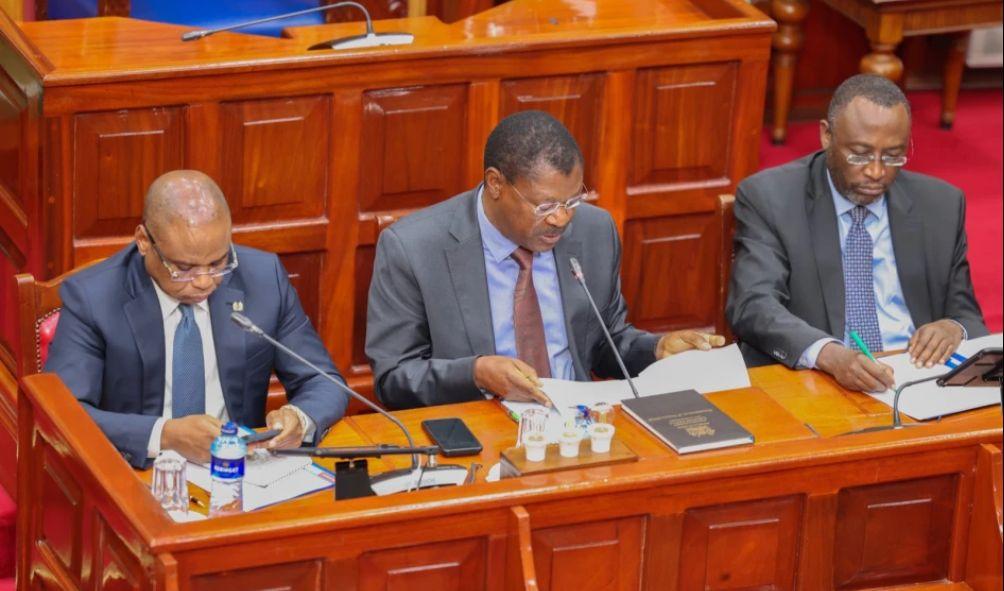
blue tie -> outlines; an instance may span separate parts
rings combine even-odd
[[[175,333],[173,345],[172,392],[172,418],[179,418],[191,415],[205,414],[205,376],[202,339],[191,305],[182,304],[178,306],[182,316]]]
[[[873,242],[863,223],[870,212],[866,207],[858,205],[850,212],[852,224],[846,237],[843,257],[847,334],[855,330],[870,350],[874,352],[882,350],[882,341],[875,300],[873,270]]]

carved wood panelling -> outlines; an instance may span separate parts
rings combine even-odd
[[[541,591],[625,591],[639,588],[644,525],[642,517],[631,517],[621,519],[535,530],[532,535],[535,567]]]
[[[427,544],[416,547],[407,547],[367,553],[361,556],[358,563],[358,591],[410,591],[418,589],[435,589],[439,591],[474,591],[485,588],[486,562],[486,539],[477,538]]]
[[[628,193],[645,193],[685,188],[690,184],[725,178],[730,157],[729,149],[732,139],[735,87],[738,69],[736,63],[726,63],[641,69],[637,73],[635,96],[634,142]]]
[[[718,313],[715,294],[710,289],[719,283],[717,267],[721,248],[719,237],[720,229],[714,214],[709,213],[627,221],[622,239],[624,248],[622,288],[634,323],[652,330],[666,330],[677,327],[713,326]]]
[[[363,121],[360,151],[359,205],[362,212],[416,209],[449,198],[465,189],[462,162],[467,150],[465,128],[467,92],[466,84],[388,89],[366,92],[363,99]],[[369,277],[357,277],[368,282]]]
[[[329,98],[325,96],[302,97],[225,103],[222,107],[222,172],[221,186],[230,203],[235,223],[258,223],[323,216],[327,196],[330,135],[331,131]]]
[[[226,589],[238,589],[246,591],[322,591],[322,560],[317,560],[306,561],[260,566],[232,571],[195,576],[192,580],[191,591],[220,591]]]
[[[953,532],[952,521],[958,485],[956,474],[845,489],[839,494],[834,564],[834,584],[837,589],[849,589],[936,580],[946,577]]]
[[[319,320],[320,278],[322,253],[298,253],[296,254],[285,254],[280,256],[283,265],[286,269],[291,283],[295,287],[304,310],[313,325],[318,326]]]
[[[679,589],[727,590],[793,590],[796,576],[796,561],[802,511],[802,497],[793,496],[692,509],[685,513],[680,550]]]
[[[569,130],[579,145],[585,159],[585,179],[587,186],[592,186],[593,167],[599,146],[599,118],[604,77],[596,72],[574,76],[566,76],[509,80],[501,82],[500,119],[516,112],[534,109],[548,112],[561,121]]]
[[[144,591],[150,588],[149,574],[145,572],[140,562],[114,530],[107,523],[100,514],[94,513],[95,542],[93,547],[94,561],[92,575],[95,591]]]
[[[142,214],[144,196],[151,182],[165,172],[184,167],[184,119],[180,108],[172,107],[152,108],[81,114],[76,116],[73,145],[74,205],[74,238],[114,237],[132,234]]]
[[[357,279],[354,285],[354,294],[355,309],[353,317],[352,354],[352,365],[362,371],[367,371],[369,361],[365,354],[365,348],[367,307],[369,287],[375,259],[375,246],[361,246],[356,250],[355,271]]]
[[[35,467],[39,474],[40,489],[37,493],[41,499],[40,506],[45,509],[35,513],[37,524],[35,530],[38,534],[35,543],[46,550],[55,560],[62,574],[79,585],[81,574],[83,538],[82,534],[84,514],[82,491],[72,476],[65,471],[57,455],[46,441],[42,441],[36,449],[33,458],[40,461]]]

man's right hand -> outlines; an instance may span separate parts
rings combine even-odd
[[[888,365],[874,362],[863,354],[836,343],[832,342],[825,345],[818,355],[816,366],[820,369],[831,375],[846,389],[867,392],[880,392],[891,388],[895,385],[893,369]]]
[[[536,402],[551,408],[552,403],[540,389],[540,383],[537,375],[533,368],[521,360],[502,356],[482,356],[475,361],[474,370],[474,380],[476,385],[483,390],[510,401],[519,402]]]
[[[222,423],[219,419],[209,415],[191,415],[183,418],[166,420],[161,435],[161,450],[171,449],[179,453],[187,459],[200,463],[210,462],[210,448],[213,440],[220,435]]]

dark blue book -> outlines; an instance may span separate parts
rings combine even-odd
[[[753,443],[753,435],[694,389],[624,400],[621,407],[639,423],[680,454],[684,454]]]

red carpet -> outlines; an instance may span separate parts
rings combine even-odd
[[[969,258],[975,290],[989,328],[993,333],[1002,331],[1002,302],[1004,295],[1004,252],[1002,236],[1004,213],[1002,190],[1002,110],[1002,90],[997,90],[962,91],[959,101],[954,129],[946,131],[939,128],[940,94],[936,92],[915,92],[909,94],[913,112],[913,129],[914,151],[906,168],[943,179],[959,187],[965,192],[967,200],[967,229],[969,244]],[[762,137],[761,166],[765,168],[781,164],[819,149],[818,122],[798,122],[789,126],[789,138],[784,146],[772,146],[766,128]]]
[[[15,568],[15,524],[16,520],[15,505],[4,489],[0,486],[0,591],[13,590],[13,579]]]

